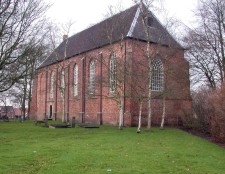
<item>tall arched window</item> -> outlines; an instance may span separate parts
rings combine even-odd
[[[43,82],[44,76],[43,78],[44,74],[40,74],[38,86],[39,85],[38,89],[39,91],[38,97],[40,97],[40,99],[43,93],[43,86],[41,85],[45,84]]]
[[[89,85],[90,89],[90,94],[94,94],[95,88],[95,65],[94,60],[91,60],[90,65],[90,81],[89,79],[90,87]]]
[[[61,88],[60,89],[61,97],[65,97],[65,72],[63,69],[61,72],[61,87],[60,85]]]
[[[50,98],[53,98],[54,94],[54,74],[52,71],[50,81]]]
[[[61,88],[64,89],[65,87],[65,74],[64,70],[62,70],[61,75]]]
[[[163,89],[163,65],[160,59],[155,59],[154,61],[153,59],[152,66],[152,74],[151,85],[151,89],[154,91],[162,91]]]
[[[74,69],[74,96],[77,96],[78,94],[78,66],[79,65],[75,64]]]
[[[110,65],[109,70],[109,82],[110,92],[115,92],[116,88],[116,57],[114,53],[113,52],[110,56],[110,62],[109,60]]]

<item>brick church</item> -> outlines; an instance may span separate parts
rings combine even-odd
[[[108,124],[117,125],[119,121],[118,97],[123,97],[123,122],[125,126],[132,126],[137,124],[137,119],[139,111],[139,106],[138,102],[143,98],[142,121],[146,125],[148,111],[147,104],[148,91],[150,85],[151,93],[152,123],[156,125],[160,123],[163,110],[163,97],[165,100],[165,124],[170,125],[177,125],[182,124],[182,121],[192,109],[192,103],[190,95],[189,68],[189,64],[184,58],[184,49],[168,32],[154,15],[144,5],[140,4],[132,7],[82,31],[68,38],[65,36],[63,41],[47,59],[38,67],[36,77],[33,84],[30,118],[42,120],[46,117],[62,121],[69,120],[73,117],[80,123],[87,123]]]

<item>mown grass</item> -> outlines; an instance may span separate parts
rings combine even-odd
[[[114,127],[106,126],[102,126],[98,129],[71,128],[69,129],[50,129],[39,126],[35,126],[32,122],[23,122],[25,123],[12,122],[6,123],[0,122],[0,173],[5,174],[10,173],[17,174],[36,173],[43,174],[62,173],[97,174],[112,173],[131,174],[168,173],[183,174],[187,173],[196,174],[220,174],[225,173],[225,149],[202,139],[188,134],[180,130],[169,128],[162,130],[155,128],[150,132],[143,130],[141,134],[136,134],[136,128],[126,128],[121,131]]]

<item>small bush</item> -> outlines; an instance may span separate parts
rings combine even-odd
[[[218,142],[220,142],[225,143],[225,87],[221,87],[223,88],[217,90],[212,96],[211,100],[214,111],[214,114],[212,115],[211,124],[211,132],[213,136],[214,137],[215,137]]]
[[[200,131],[204,133],[209,133],[210,131],[210,127],[211,117],[213,114],[213,108],[211,103],[211,99],[210,99],[213,92],[213,91],[209,89],[205,89],[203,88],[197,92],[193,92],[192,95],[193,101],[193,105],[194,117],[196,120],[196,128]]]
[[[196,117],[194,117],[192,110],[188,109],[187,111],[187,109],[183,109],[182,119],[183,125],[185,128],[190,129],[196,129],[197,125],[197,121]]]

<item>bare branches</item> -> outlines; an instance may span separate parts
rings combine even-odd
[[[223,0],[215,0],[211,1],[207,0],[201,0],[200,5],[195,15],[198,17],[198,27],[188,32],[188,36],[184,39],[187,43],[189,49],[187,52],[187,54],[192,66],[192,70],[199,73],[197,74],[203,77],[202,79],[198,79],[198,81],[202,80],[209,84],[210,87],[215,89],[219,85],[224,81],[225,75],[224,77],[225,67],[225,34],[224,29],[225,17],[225,6]]]
[[[48,7],[42,1],[32,0],[27,1],[15,0],[7,0],[1,3],[0,12],[0,92],[8,90],[14,84],[23,76],[25,72],[22,67],[22,63],[24,58],[29,54],[28,50],[26,47],[30,45],[29,41],[34,43],[37,33],[36,32],[40,31],[40,22],[44,14]]]

